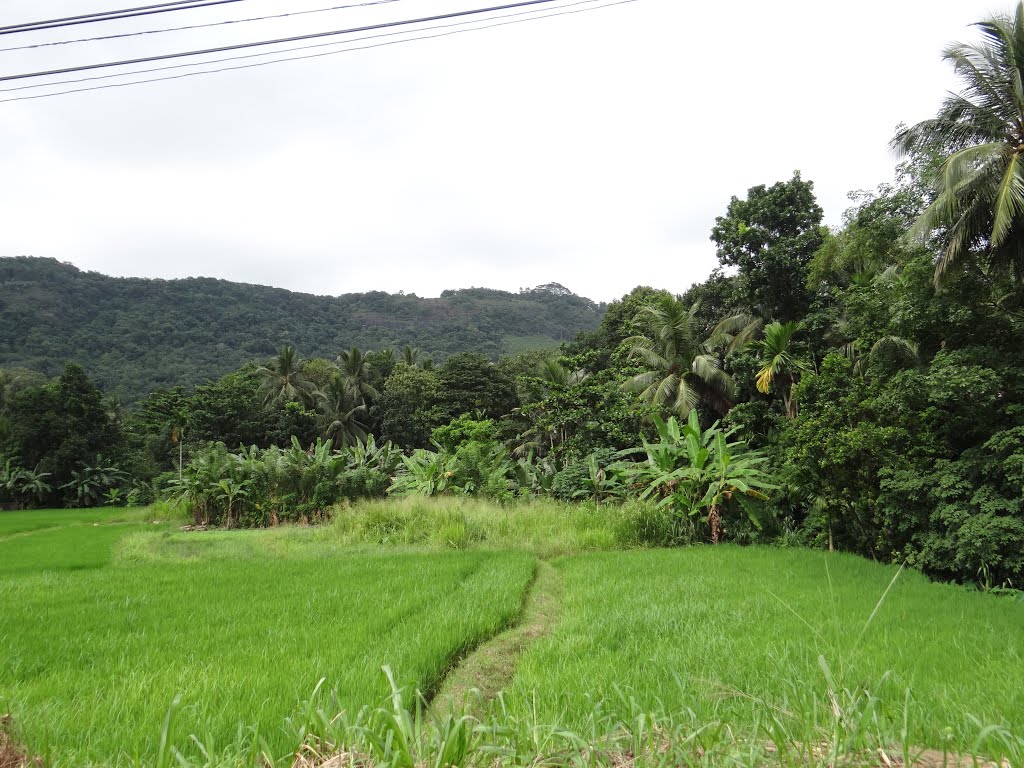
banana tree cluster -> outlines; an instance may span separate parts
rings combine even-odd
[[[50,477],[50,473],[38,471],[38,466],[34,469],[24,469],[11,459],[7,459],[0,468],[0,499],[6,499],[8,503],[21,506],[27,502],[38,501],[53,489],[46,481],[45,478]]]
[[[197,453],[183,471],[181,479],[171,484],[171,494],[189,507],[196,524],[258,526],[274,525],[279,522],[320,521],[327,516],[331,507],[344,499],[383,495],[401,461],[400,454],[390,442],[379,444],[370,436],[365,442],[335,450],[330,440],[320,440],[306,450],[294,436],[289,447],[260,449],[254,446],[232,453],[221,443],[216,443]]]

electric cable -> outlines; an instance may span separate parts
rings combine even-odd
[[[191,10],[237,2],[243,2],[247,0],[181,0],[175,2],[118,11],[111,11],[53,20],[34,22],[4,27],[0,27],[0,35],[14,34],[28,32],[107,21],[185,10]]]
[[[15,97],[0,99],[0,103],[39,99],[62,95],[144,84],[236,70],[252,68],[277,63],[310,59],[399,44],[409,42],[432,39],[473,32],[509,25],[525,23],[560,16],[589,12],[615,6],[639,2],[639,0],[616,0],[600,6],[550,13],[529,18],[486,24],[469,29],[460,29],[403,39],[380,42],[346,49],[252,63],[201,71],[121,83],[112,83],[49,93]]]
[[[271,51],[208,60],[197,62],[142,69],[125,72],[17,86],[9,88],[0,88],[0,93],[50,87],[132,76],[192,67],[206,66],[214,64],[326,47],[342,45],[368,40],[410,34],[407,30],[365,36],[346,41],[336,41],[299,46]],[[418,31],[428,31],[482,23],[480,19],[470,20],[425,27]],[[541,8],[490,17],[490,20],[516,17],[540,12]],[[565,8],[601,2],[601,0],[576,0],[556,7]]]
[[[155,29],[84,38],[46,42],[5,48],[0,48],[0,53],[89,42],[94,42],[171,32],[175,32],[260,21],[269,20],[361,7],[388,4],[402,0],[368,0],[363,2],[302,11],[293,11],[287,13],[252,17],[176,27]]]
[[[551,3],[556,0],[520,0],[520,2],[478,9],[474,9],[405,20],[394,21],[340,30],[313,33],[271,40],[250,42],[199,50],[173,53],[112,62],[107,62],[29,73],[0,76],[0,82],[72,73],[81,71],[137,64],[170,59],[224,52],[243,49],[354,33],[467,16],[521,7]]]

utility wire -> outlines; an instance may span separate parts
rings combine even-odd
[[[299,46],[272,51],[207,60],[199,62],[180,64],[102,75],[31,84],[0,89],[0,93],[43,88],[131,76],[221,63],[326,47],[350,44],[350,43],[409,34],[406,30],[364,36],[347,41],[336,41]],[[428,31],[479,24],[482,19],[472,19],[467,21],[462,21],[425,27],[418,31]],[[504,19],[539,13],[542,9],[532,9],[493,17],[485,20]],[[592,4],[602,0],[579,0],[558,6],[559,9]],[[303,57],[291,57],[280,61],[296,60]]]
[[[519,2],[491,7],[450,13],[339,30],[320,32],[271,40],[243,43],[207,49],[175,53],[51,70],[13,75],[0,76],[0,82],[71,73],[96,69],[130,65],[170,59],[224,52],[268,45],[272,45],[381,29],[473,15],[521,7],[551,3],[556,0],[522,0]]]
[[[2,27],[0,27],[0,31],[18,28],[26,28],[53,23],[91,18],[121,13],[153,9],[158,8],[175,6],[190,5],[200,2],[204,2],[206,0],[172,0],[174,1],[158,4],[125,9],[118,9],[111,11],[106,11],[35,22],[30,22]]]
[[[600,6],[558,12],[484,25],[468,29],[451,30],[434,34],[382,42],[335,51],[331,51],[220,68],[122,83],[113,83],[41,94],[0,99],[0,103],[39,99],[54,96],[113,88],[117,88],[196,76],[257,67],[276,63],[309,59],[423,40],[432,39],[473,32],[504,26],[541,20],[558,16],[577,14],[636,2],[640,0],[616,0]],[[586,2],[595,2],[598,0],[582,0]]]
[[[0,35],[39,31],[48,29],[129,18],[183,10],[190,10],[237,2],[242,2],[246,0],[179,0],[179,2],[173,2],[150,6],[97,13],[15,25],[0,28]]]
[[[48,42],[5,48],[0,48],[0,53],[14,51],[81,43],[102,41],[139,36],[182,31],[267,20],[277,19],[353,8],[386,4],[398,2],[402,0],[369,0],[364,2],[300,11],[294,11],[280,14],[261,16],[176,27],[155,29],[101,36]]]

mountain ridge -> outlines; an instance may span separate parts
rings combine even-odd
[[[25,367],[52,376],[68,361],[80,362],[105,390],[130,401],[158,388],[197,384],[236,369],[247,361],[267,359],[286,343],[296,347],[301,357],[333,357],[353,345],[367,350],[412,345],[440,360],[459,351],[479,352],[490,357],[558,344],[597,327],[606,307],[552,283],[516,293],[486,288],[447,290],[435,298],[380,291],[323,296],[218,278],[192,277],[175,279],[108,276],[49,258],[18,256],[0,258],[0,368]]]

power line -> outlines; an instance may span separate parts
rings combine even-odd
[[[189,5],[205,1],[203,0],[173,0],[172,2],[111,11],[106,11],[35,22],[30,22],[2,27],[0,27],[0,31],[8,30],[18,28],[25,28],[54,23],[105,16],[118,13],[146,10],[165,7],[176,6]]]
[[[577,14],[640,1],[638,0],[616,0],[599,6],[545,14],[527,18],[482,25],[474,28],[453,30],[439,33],[377,43],[345,49],[265,61],[201,71],[121,83],[114,83],[43,94],[0,99],[0,103],[39,99],[63,95],[150,83],[251,68],[284,62],[304,60],[404,43],[438,38],[478,31],[504,26],[541,20],[558,16]],[[597,0],[582,0],[582,2],[597,2]]]
[[[551,3],[556,0],[523,0],[519,2],[486,8],[462,11],[407,20],[403,20],[340,30],[321,32],[271,40],[236,44],[228,46],[125,60],[14,75],[0,76],[0,82],[71,73],[82,71],[152,62],[169,59],[210,54],[255,47],[301,41],[311,39],[355,33],[399,26],[404,26],[528,6]],[[217,0],[223,2],[228,0]]]
[[[394,3],[402,0],[370,0],[363,2],[302,11],[294,11],[280,14],[252,17],[215,22],[168,28],[163,28],[76,39],[46,42],[6,48],[0,48],[0,53],[88,42],[95,42],[132,37],[190,30],[235,24],[277,19],[354,8]]]
[[[313,49],[341,45],[368,40],[409,34],[407,30],[358,37],[350,41],[337,41],[299,46],[272,51],[214,59],[198,62],[165,66],[104,75],[32,84],[7,88],[0,88],[0,93],[58,86],[138,75],[207,65]],[[471,25],[481,23],[480,18],[466,21],[462,21],[425,27],[421,31],[426,31]],[[509,18],[538,13],[538,8],[492,17],[488,20]],[[577,1],[558,6],[558,8],[566,8],[599,2],[602,0],[575,0]],[[280,61],[295,60],[302,57],[291,57]]]
[[[190,10],[237,2],[242,2],[246,0],[177,0],[179,1],[128,9],[110,11],[36,22],[32,22],[4,27],[0,27],[0,35],[39,31],[48,29],[129,18],[183,10]]]

